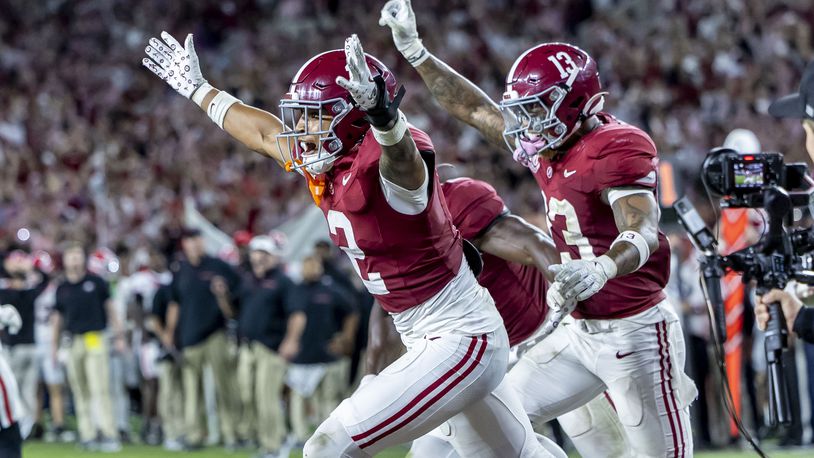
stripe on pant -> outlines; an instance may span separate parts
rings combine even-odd
[[[663,397],[663,402],[671,430],[671,434],[673,442],[674,452],[674,457],[679,458],[679,449],[678,438],[676,432],[676,426],[674,422],[668,397],[666,383],[666,379],[670,374],[665,372],[667,355],[666,347],[662,340],[663,334],[666,338],[666,332],[662,332],[663,327],[667,324],[663,321],[656,324],[657,339],[659,348],[660,379],[660,384]]]
[[[479,339],[476,337],[472,337],[465,356],[453,367],[420,393],[395,414],[363,433],[352,436],[353,441],[358,442],[382,430],[398,420],[419,404],[423,400],[456,374],[467,363],[471,361]],[[487,344],[486,335],[481,335],[480,340],[481,344],[473,361],[459,376],[409,416],[388,430],[364,443],[358,446],[363,449],[370,446],[401,428],[420,415],[466,378],[480,362]]]
[[[666,349],[668,368],[668,373],[670,376],[668,379],[668,388],[674,408],[675,419],[679,429],[679,434],[681,438],[681,456],[684,456],[686,447],[682,422],[680,412],[675,396],[675,391],[672,385],[672,358],[670,354],[670,348],[667,330],[667,323],[665,322],[663,326],[664,340]]]
[[[5,382],[3,379],[2,375],[0,375],[0,391],[2,392],[2,396],[4,405],[4,412],[8,421],[8,427],[10,427],[15,421],[12,414],[10,402],[10,398],[8,392]]]

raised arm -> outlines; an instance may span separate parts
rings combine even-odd
[[[283,129],[281,120],[270,113],[244,104],[238,99],[211,86],[203,77],[191,34],[187,35],[184,47],[167,32],[162,32],[161,38],[151,38],[145,50],[148,57],[143,59],[143,65],[150,70],[183,96],[191,100],[208,114],[210,119],[232,136],[252,150],[272,158],[282,165],[284,161],[277,147],[276,137]]]
[[[554,275],[548,270],[549,266],[559,262],[560,256],[552,240],[546,233],[517,216],[510,214],[500,217],[485,233],[472,242],[482,251],[504,259],[508,261],[528,265],[532,265],[541,270],[549,281],[553,281]]]
[[[446,111],[456,118],[479,130],[486,140],[494,146],[501,148],[506,147],[503,138],[504,120],[498,105],[482,90],[441,60],[429,53],[420,40],[417,31],[415,16],[409,0],[390,0],[384,6],[381,12],[380,25],[391,27],[395,46],[416,69],[434,97]]]
[[[399,106],[405,92],[403,85],[391,101],[382,76],[372,77],[360,41],[355,34],[345,40],[346,67],[349,73],[350,79],[338,77],[336,83],[348,90],[353,98],[366,114],[366,118],[370,123],[375,137],[382,149],[382,156],[379,163],[381,177],[407,190],[417,190],[424,184],[427,173],[426,166],[409,131],[406,119]]]

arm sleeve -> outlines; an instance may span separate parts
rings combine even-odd
[[[110,290],[110,286],[108,282],[100,278],[96,279],[100,292],[100,299],[104,302],[111,298]]]
[[[634,131],[627,135],[616,136],[601,147],[596,157],[593,176],[597,177],[598,192],[610,188],[631,186],[655,189],[657,184],[657,172],[658,160],[655,146],[646,134]]]
[[[408,215],[417,215],[424,211],[428,204],[429,196],[427,191],[430,175],[426,163],[424,161],[425,178],[422,184],[415,190],[409,190],[389,181],[380,174],[380,182],[385,198],[390,206],[395,210],[400,213]]]
[[[809,343],[814,343],[814,308],[802,307],[793,324],[793,331],[803,340]]]
[[[286,290],[284,298],[286,310],[288,314],[292,314],[296,312],[305,312],[307,307],[305,296],[301,290],[301,287],[295,284],[289,280],[286,286]]]
[[[500,217],[508,213],[506,206],[493,187],[485,182],[468,178],[463,178],[446,181],[442,186],[446,202],[451,214],[453,223],[457,226],[463,238],[470,240],[475,239],[484,233]]]
[[[58,312],[63,315],[65,314],[65,308],[64,304],[61,299],[62,295],[61,293],[63,289],[62,285],[57,287],[55,294],[55,299],[54,310]]]

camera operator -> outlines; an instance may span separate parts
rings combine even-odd
[[[806,135],[805,146],[810,158],[814,161],[814,60],[805,68],[798,93],[787,95],[773,102],[769,108],[769,114],[778,118],[785,118],[800,119]],[[787,322],[788,328],[805,341],[814,343],[814,309],[804,308],[799,298],[790,291],[774,289],[759,299],[755,312],[758,325],[761,329],[765,329],[769,320],[768,305],[774,302],[779,302]]]

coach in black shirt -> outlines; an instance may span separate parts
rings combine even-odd
[[[231,296],[238,291],[240,280],[235,270],[223,261],[205,254],[203,240],[199,231],[187,228],[182,235],[182,248],[185,259],[172,266],[171,303],[168,313],[168,325],[170,329],[178,328],[176,347],[181,349],[183,356],[183,384],[185,396],[185,438],[189,447],[196,448],[202,445],[204,431],[199,420],[203,413],[203,404],[199,402],[201,381],[204,367],[208,365],[212,368],[216,386],[218,414],[224,441],[227,448],[233,448],[236,443],[235,425],[238,413],[237,391],[235,385],[236,362],[230,353],[225,331],[226,319],[235,318],[235,312],[226,301],[218,301],[213,291],[221,291]]]
[[[86,268],[86,255],[82,246],[73,243],[63,252],[65,278],[59,284],[56,291],[55,312],[52,319],[54,332],[52,354],[55,359],[63,322],[67,331],[73,336],[67,368],[73,394],[80,439],[88,447],[97,437],[94,422],[98,424],[104,439],[99,447],[103,452],[120,450],[113,415],[109,382],[110,377],[109,360],[105,333],[109,320],[113,330],[116,347],[120,351],[124,349],[124,340],[121,324],[112,308],[109,286],[105,280],[88,272]],[[94,403],[98,409],[93,409]]]
[[[319,418],[326,418],[343,398],[348,385],[347,376],[350,363],[348,357],[353,350],[358,321],[358,314],[345,289],[334,282],[328,275],[324,274],[322,261],[318,256],[313,255],[304,259],[302,265],[302,282],[298,287],[297,300],[302,302],[302,306],[306,311],[306,324],[301,341],[301,349],[292,362],[301,366],[291,370],[309,371],[316,367],[324,372],[313,396],[319,402],[313,402],[312,409],[317,410]],[[306,417],[306,399],[297,389],[293,389],[291,399],[291,422],[294,433],[298,440],[306,440],[310,432]]]
[[[282,247],[279,241],[265,235],[252,238],[249,244],[249,258],[251,273],[244,283],[239,296],[240,306],[239,332],[245,343],[241,346],[238,375],[243,413],[239,426],[239,432],[242,439],[253,439],[256,435],[261,447],[260,456],[277,456],[287,433],[286,421],[281,406],[280,398],[282,393],[287,362],[298,353],[302,333],[306,323],[306,317],[300,302],[294,300],[295,286],[284,272],[280,262]]]

